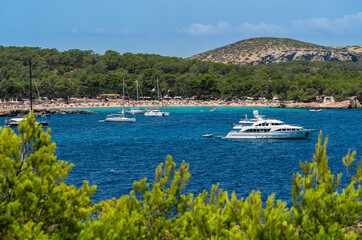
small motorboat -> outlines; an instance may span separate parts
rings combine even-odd
[[[5,126],[11,127],[13,126],[17,126],[21,123],[20,122],[24,120],[26,118],[12,118],[8,120],[5,120]]]
[[[212,137],[214,135],[212,134],[206,134],[202,135],[202,137]]]

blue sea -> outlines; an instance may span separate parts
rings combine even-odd
[[[329,163],[333,173],[343,172],[343,185],[347,184],[346,173],[341,159],[347,154],[349,148],[357,151],[356,160],[360,160],[362,153],[362,110],[357,109],[343,110],[324,110],[320,112],[313,112],[303,109],[255,108],[267,118],[276,118],[288,124],[300,125],[306,128],[318,129],[309,139],[295,140],[232,140],[217,138],[206,138],[201,135],[208,133],[225,136],[245,114],[252,118],[252,108],[244,107],[220,107],[210,113],[211,107],[173,107],[161,109],[170,112],[170,117],[156,118],[146,117],[141,114],[136,115],[137,123],[120,123],[98,122],[105,119],[107,114],[119,112],[117,108],[92,109],[96,114],[57,114],[49,117],[52,139],[57,145],[56,153],[59,159],[73,163],[75,168],[68,174],[67,183],[79,187],[85,179],[92,185],[97,185],[97,192],[93,198],[95,202],[128,194],[132,189],[133,182],[147,177],[150,184],[154,179],[156,167],[171,154],[178,167],[184,159],[190,166],[191,179],[184,192],[191,192],[196,195],[205,190],[209,191],[212,185],[219,183],[219,187],[231,194],[234,190],[238,198],[246,197],[254,190],[261,190],[263,201],[274,192],[277,198],[291,204],[292,173],[300,172],[299,161],[311,161],[318,138],[319,130],[323,131],[323,136],[329,135],[328,148]]]

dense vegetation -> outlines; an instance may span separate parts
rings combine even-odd
[[[189,165],[183,162],[178,169],[170,156],[156,169],[154,182],[150,186],[146,178],[134,183],[132,191],[127,195],[93,204],[90,198],[95,191],[95,186],[89,187],[87,182],[79,189],[64,183],[67,174],[73,165],[55,158],[55,144],[50,141],[49,131],[45,134],[32,115],[19,125],[19,136],[9,128],[0,129],[0,239],[7,239],[357,239],[362,237],[362,233],[358,226],[361,222],[362,214],[362,189],[360,183],[362,179],[362,160],[355,165],[355,151],[347,154],[343,161],[347,169],[347,176],[343,176],[348,183],[345,188],[341,187],[342,174],[332,174],[328,166],[327,150],[326,146],[328,137],[322,145],[322,134],[320,134],[312,162],[300,162],[301,172],[293,175],[292,201],[294,206],[288,209],[285,202],[276,199],[272,194],[264,204],[261,200],[261,193],[253,191],[246,199],[238,199],[233,192],[231,196],[216,185],[212,186],[210,192],[204,191],[196,196],[190,193],[186,195],[182,192],[190,180]]]
[[[136,54],[126,53],[122,55],[114,51],[108,51],[103,55],[96,54],[91,51],[72,50],[60,52],[55,49],[45,49],[25,47],[0,47],[0,98],[27,98],[29,89],[29,72],[28,59],[32,60],[33,77],[36,81],[41,97],[55,98],[82,97],[96,97],[103,93],[121,93],[122,77],[126,80],[127,90],[130,97],[136,97],[136,79],[141,84],[143,96],[156,97],[156,92],[152,91],[156,85],[156,78],[159,78],[162,95],[189,97],[196,96],[203,99],[214,98],[241,98],[246,96],[271,98],[277,95],[280,99],[301,101],[312,99],[316,96],[325,95],[333,95],[338,100],[342,100],[348,97],[362,94],[362,62],[312,62],[304,61],[254,66],[243,66],[206,62],[194,59],[185,59],[148,54]]]

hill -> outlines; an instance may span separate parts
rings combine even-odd
[[[274,63],[302,60],[315,61],[358,61],[362,59],[362,46],[344,47],[327,47],[315,44],[295,40],[286,38],[275,38],[265,37],[263,38],[253,38],[240,41],[212,50],[192,56],[190,59],[198,59],[203,61],[207,61],[223,63],[231,63],[245,65],[252,65]]]

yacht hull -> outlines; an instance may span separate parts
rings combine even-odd
[[[127,118],[123,117],[125,118],[121,117],[120,118],[114,117],[116,118],[108,118],[104,121],[109,122],[136,122],[136,119],[134,118]]]
[[[254,133],[247,133],[243,132],[235,131],[234,130],[228,133],[228,135],[224,138],[229,139],[305,139],[309,137],[310,135],[316,131],[316,129],[305,129],[300,131],[282,132],[272,132],[264,133],[266,132]]]
[[[136,114],[139,113],[144,113],[145,111],[146,110],[138,109],[134,109],[126,111],[128,113]]]
[[[150,112],[147,112],[143,115],[145,116],[154,117],[158,117],[169,116],[169,112],[158,112],[148,111]]]

